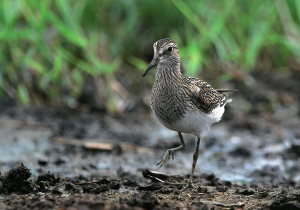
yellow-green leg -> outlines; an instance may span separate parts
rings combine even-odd
[[[193,178],[196,165],[199,155],[199,154],[200,138],[198,137],[196,149],[195,153],[193,155],[193,160],[192,169],[189,180],[186,186],[182,189],[181,190],[181,191],[187,189],[185,188],[189,188],[196,187],[193,184]]]
[[[161,168],[162,166],[165,162],[169,161],[172,156],[172,160],[174,160],[174,152],[179,150],[183,150],[185,147],[185,141],[184,141],[181,133],[179,131],[178,133],[181,143],[181,145],[175,148],[169,149],[167,151],[160,161],[156,164],[159,165]]]

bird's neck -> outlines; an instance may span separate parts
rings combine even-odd
[[[180,80],[182,75],[181,71],[180,70],[180,64],[179,62],[175,62],[173,63],[159,63],[157,67],[156,74],[156,80],[162,82],[166,84],[176,84],[176,81]]]

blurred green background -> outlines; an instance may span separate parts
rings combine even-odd
[[[253,0],[249,1],[239,0],[169,0],[153,0],[149,1],[133,0],[101,0],[97,1],[77,0],[68,1],[62,0],[45,1],[37,0],[26,1],[22,0],[1,0],[0,8],[0,98],[10,97],[22,104],[65,106],[73,108],[89,101],[83,97],[97,97],[103,104],[104,109],[111,113],[120,113],[127,109],[121,104],[141,89],[151,87],[153,80],[151,76],[143,79],[141,75],[153,55],[152,44],[160,38],[170,37],[175,40],[179,46],[181,60],[186,75],[217,80],[220,84],[235,81],[251,86],[251,71],[266,71],[287,72],[291,66],[299,69],[300,51],[300,1]],[[95,85],[93,94],[86,94],[89,82]]]

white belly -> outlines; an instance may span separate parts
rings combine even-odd
[[[192,133],[198,137],[201,137],[202,132],[207,129],[209,129],[212,124],[217,122],[220,121],[224,112],[224,105],[223,107],[219,107],[213,110],[211,114],[204,113],[200,111],[196,112],[189,112],[184,115],[181,119],[172,124],[167,123],[162,121],[160,121],[163,125],[170,129],[178,132],[187,133]]]

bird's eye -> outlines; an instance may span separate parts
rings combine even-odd
[[[173,47],[170,47],[167,49],[170,53],[173,49]]]

